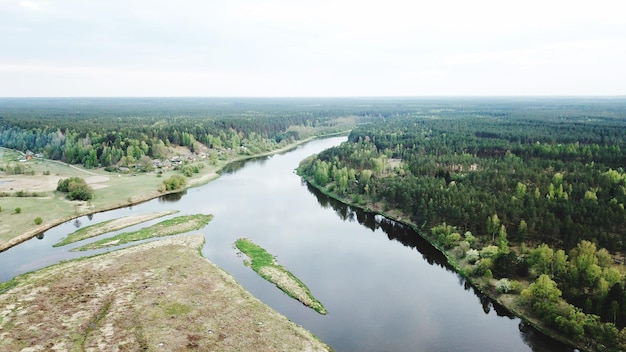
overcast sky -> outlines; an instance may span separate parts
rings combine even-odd
[[[399,1],[283,0],[274,1],[246,0],[0,0],[0,96],[366,96],[551,95],[626,95],[626,5],[623,1],[533,0],[518,1],[464,0]]]

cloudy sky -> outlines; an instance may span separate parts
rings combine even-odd
[[[533,0],[518,1],[486,0],[382,0],[378,1],[358,0],[177,0],[0,0],[0,96],[382,96],[571,95],[626,95],[626,13],[623,1]]]

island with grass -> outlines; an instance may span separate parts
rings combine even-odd
[[[273,256],[264,249],[247,238],[240,238],[235,243],[235,247],[251,259],[245,262],[258,274],[263,278],[275,285],[289,296],[299,301],[306,306],[313,309],[324,316],[328,313],[320,301],[315,298],[308,287],[300,280],[284,267],[278,264],[274,256]]]

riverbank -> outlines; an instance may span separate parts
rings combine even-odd
[[[36,162],[54,164],[50,166],[40,166],[41,170],[52,170],[51,175],[46,178],[51,178],[53,182],[47,182],[54,186],[60,177],[79,176],[85,174],[95,178],[100,175],[98,186],[94,187],[95,199],[89,202],[71,201],[60,198],[53,191],[51,196],[36,198],[32,197],[20,198],[12,197],[4,198],[3,208],[0,216],[6,221],[0,221],[0,232],[10,232],[0,238],[0,252],[6,251],[12,247],[44,233],[48,230],[61,224],[83,216],[136,205],[165,195],[183,192],[187,189],[203,185],[219,177],[220,171],[232,163],[286,152],[317,138],[323,138],[347,134],[343,132],[314,137],[310,137],[271,151],[250,155],[241,155],[212,164],[206,161],[205,167],[188,179],[185,188],[166,192],[159,192],[158,187],[166,177],[180,173],[176,171],[164,172],[160,178],[157,174],[121,175],[114,173],[109,173],[102,170],[86,170],[75,166],[47,160],[40,160]],[[33,220],[37,216],[43,217],[43,224],[34,226]],[[30,183],[40,183],[42,176],[24,176],[24,178],[37,177]],[[10,213],[10,209],[19,207],[22,211],[18,214]],[[103,181],[102,177],[106,177],[107,181]],[[63,172],[72,172],[67,175]]]
[[[169,237],[96,256],[65,262],[19,276],[0,286],[0,350],[174,350],[193,349],[201,351],[330,351],[331,348],[300,326],[292,322],[257,299],[236,282],[234,278],[201,255],[200,250],[204,245],[204,235],[194,235]]]
[[[333,192],[329,191],[324,187],[320,187],[311,179],[305,176],[300,175],[308,184],[327,196],[349,206],[369,213],[381,215],[389,219],[402,224],[414,230],[418,235],[424,239],[434,248],[445,256],[449,268],[455,271],[465,278],[471,286],[483,295],[506,309],[525,323],[545,335],[581,351],[592,351],[586,346],[581,345],[576,341],[574,341],[559,332],[549,328],[542,324],[542,322],[535,318],[519,303],[517,294],[506,294],[497,292],[496,287],[497,280],[483,277],[473,277],[469,275],[470,272],[457,257],[454,252],[454,248],[449,250],[445,249],[431,237],[423,234],[423,228],[411,222],[408,217],[400,212],[391,210],[386,210],[381,207],[372,204],[356,203]],[[527,282],[523,288],[527,287]]]

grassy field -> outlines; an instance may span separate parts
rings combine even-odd
[[[300,326],[292,322],[252,296],[229,275],[199,254],[205,240],[202,234],[166,238],[93,257],[65,262],[37,271],[19,276],[0,285],[0,351],[97,351],[185,351],[331,351],[329,347]]]
[[[236,247],[250,258],[249,264],[253,270],[266,280],[274,284],[289,296],[299,301],[305,305],[324,315],[328,313],[322,304],[313,295],[307,286],[284,267],[276,263],[275,258],[264,249],[248,239],[242,238],[235,242]]]

